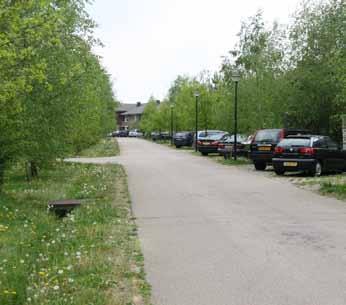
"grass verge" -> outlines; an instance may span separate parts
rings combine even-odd
[[[84,157],[110,157],[115,156],[119,154],[119,147],[117,142],[116,139],[112,138],[105,138],[107,139],[102,139],[98,144],[94,145],[87,149],[82,151],[79,155],[79,156]]]
[[[251,161],[248,159],[241,157],[237,158],[237,160],[231,159],[229,159],[225,160],[224,157],[222,157],[217,159],[217,162],[224,165],[233,166],[243,165],[247,165],[251,164]]]
[[[290,181],[304,188],[315,190],[320,192],[321,194],[335,197],[339,199],[346,200],[346,173],[343,174],[333,175],[332,174],[328,175],[324,175],[320,177],[308,177],[296,174],[290,177]]]
[[[40,178],[28,184],[22,175],[23,169],[18,166],[9,171],[0,200],[0,305],[40,304],[59,305],[63,304],[78,305],[149,304],[150,288],[145,280],[143,268],[143,259],[138,243],[136,227],[132,218],[125,172],[120,165],[88,165],[59,163],[53,168],[42,170]],[[47,203],[52,199],[81,199],[84,203],[68,217],[61,219],[47,211]]]

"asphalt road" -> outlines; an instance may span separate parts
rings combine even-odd
[[[129,178],[129,188],[133,203],[133,210],[139,226],[139,234],[144,254],[147,277],[153,288],[153,305],[346,305],[346,204],[296,187],[284,179],[274,179],[242,168],[222,166],[206,158],[194,156],[189,152],[179,151],[143,140],[123,138],[119,140],[121,151],[119,161],[125,165]]]

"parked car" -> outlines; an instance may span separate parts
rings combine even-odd
[[[143,133],[141,132],[137,129],[129,131],[129,135],[127,136],[132,137],[143,137]]]
[[[340,172],[346,170],[346,151],[340,149],[340,147],[327,136],[317,135],[306,135],[302,136],[290,136],[280,141],[275,149],[273,160],[272,160],[275,173],[282,176],[287,171],[304,171],[314,176],[319,176],[324,172]]]
[[[218,152],[222,155],[223,155],[225,159],[230,159],[230,157],[234,155],[234,135],[225,135],[220,141],[218,145]],[[248,147],[246,144],[247,139],[248,141],[248,136],[239,134],[237,136],[237,155],[240,156],[248,156]]]
[[[152,132],[151,135],[151,139],[154,141],[163,140],[167,140],[171,139],[170,133],[168,132]]]
[[[202,131],[198,132],[197,139],[197,148],[200,153],[205,156],[209,154],[210,153],[218,153],[218,146],[220,142],[221,139],[226,135],[228,135],[228,133],[224,131],[216,130],[208,130],[206,131]]]
[[[161,140],[170,140],[171,138],[171,136],[169,132],[161,132]]]
[[[160,133],[158,132],[151,132],[151,139],[154,141],[160,140]]]
[[[116,132],[116,136],[119,137],[128,137],[129,131],[127,130],[120,130]]]
[[[263,129],[257,131],[254,137],[250,146],[250,157],[254,164],[256,170],[264,170],[268,164],[272,164],[272,160],[275,148],[278,143],[284,138],[290,135],[300,135],[309,134],[310,132],[306,130],[298,129]]]
[[[174,135],[173,137],[174,145],[177,147],[175,148],[179,148],[183,146],[192,146],[194,137],[194,133],[192,132],[182,131],[184,132],[179,132]]]

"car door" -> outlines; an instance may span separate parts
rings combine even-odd
[[[331,139],[328,137],[326,137],[327,144],[330,157],[329,156],[330,161],[330,165],[332,170],[343,170],[344,167],[345,169],[345,160],[343,156],[343,152],[339,149],[338,145]]]
[[[327,141],[326,141],[325,137],[320,136],[313,139],[313,149],[314,147],[316,152],[315,155],[316,159],[321,162],[322,162],[323,169],[327,171],[331,169],[330,158],[330,153],[328,149]]]

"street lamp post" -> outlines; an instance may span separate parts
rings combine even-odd
[[[197,90],[194,94],[195,98],[195,152],[197,152],[197,148],[198,132],[198,101],[199,95],[200,95],[198,91]]]
[[[234,145],[233,143],[234,154],[233,156],[234,160],[237,160],[237,111],[238,87],[238,83],[240,79],[240,75],[238,71],[234,71],[232,75],[232,80],[235,84],[235,98],[234,121]]]
[[[170,127],[171,131],[170,129],[171,139],[171,145],[173,145],[173,115],[174,105],[172,104],[170,105],[171,113],[171,129]]]

